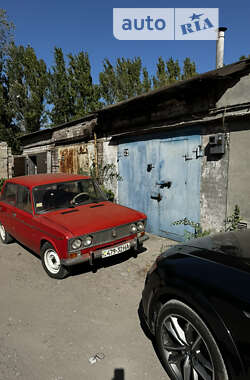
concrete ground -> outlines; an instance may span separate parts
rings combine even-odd
[[[87,265],[77,268],[70,277],[60,281],[49,278],[43,269],[39,258],[17,243],[6,245],[0,244],[0,380],[134,380],[167,380],[168,378],[159,361],[151,343],[142,330],[138,316],[138,310],[146,272],[157,256],[164,248],[175,243],[169,240],[150,235],[150,240],[145,242],[146,250],[135,258],[128,255],[106,259],[101,262],[96,273],[93,273]],[[88,360],[97,353],[104,353],[104,358],[91,365]]]

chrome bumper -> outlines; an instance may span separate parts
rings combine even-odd
[[[102,252],[104,248],[103,248],[90,252],[86,254],[81,254],[78,256],[74,258],[62,259],[61,261],[62,265],[67,266],[72,266],[84,263],[85,262],[89,262],[92,266],[95,259],[98,259],[102,257]],[[111,248],[115,247],[127,242],[130,242],[131,246],[131,249],[137,250],[138,249],[142,246],[143,242],[149,239],[148,235],[143,235],[142,237],[126,241],[113,246]]]

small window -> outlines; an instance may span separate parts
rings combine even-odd
[[[32,209],[30,197],[30,193],[29,189],[23,186],[18,186],[18,192],[17,207],[27,212],[32,213]]]
[[[8,182],[5,186],[3,191],[1,200],[4,201],[9,204],[13,206],[16,206],[17,202],[17,192],[18,188],[16,184],[10,183]]]

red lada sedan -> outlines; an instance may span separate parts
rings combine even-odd
[[[14,238],[41,256],[43,266],[48,275],[53,278],[62,279],[68,274],[70,266],[83,263],[87,261],[92,265],[95,259],[107,257],[122,253],[130,249],[138,250],[142,245],[144,240],[148,238],[145,234],[146,215],[137,211],[108,201],[94,180],[89,177],[78,175],[56,174],[42,174],[37,175],[18,177],[6,180],[2,190],[0,204],[0,237],[3,243],[10,243]]]

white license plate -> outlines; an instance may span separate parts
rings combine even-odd
[[[130,249],[130,244],[129,242],[122,245],[112,248],[106,249],[102,251],[102,258],[104,258],[119,254]]]

